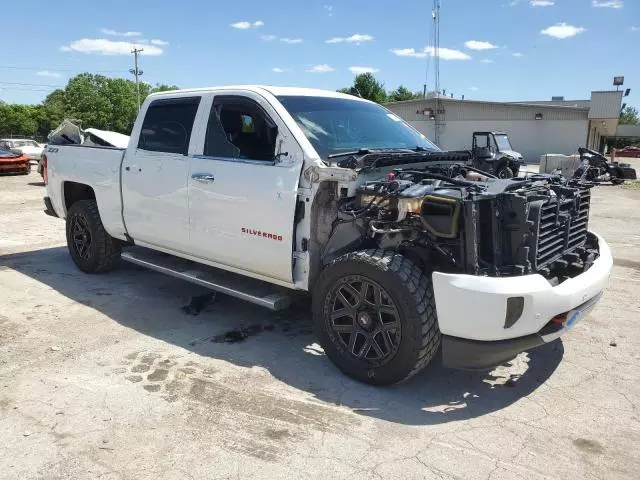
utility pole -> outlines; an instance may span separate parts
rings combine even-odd
[[[434,133],[434,140],[437,146],[440,142],[441,119],[440,86],[440,59],[439,55],[440,51],[440,0],[434,0],[432,12],[434,40],[433,47],[434,70],[435,84],[435,106]]]
[[[137,93],[138,113],[141,105],[140,97],[139,80],[139,76],[143,75],[143,71],[139,69],[138,64],[138,54],[145,50],[141,48],[134,47],[134,49],[130,52],[134,54],[134,69],[129,70],[135,77],[136,89]]]

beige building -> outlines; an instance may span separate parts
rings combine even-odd
[[[415,127],[444,150],[470,149],[473,131],[502,131],[509,135],[514,150],[520,152],[528,163],[537,163],[541,155],[547,153],[573,154],[583,145],[595,150],[603,150],[606,136],[614,136],[617,129],[623,91],[593,91],[589,100],[569,101],[555,97],[550,101],[504,102],[494,102],[454,99],[440,95],[438,111],[436,112],[437,98],[433,95],[421,99],[390,103],[385,106]]]

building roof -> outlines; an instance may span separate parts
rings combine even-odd
[[[505,107],[514,106],[512,107],[551,108],[570,109],[589,110],[590,106],[576,106],[570,105],[538,103],[524,102],[506,102],[488,101],[460,99],[440,96],[438,100],[442,103],[449,102],[455,102],[467,104],[489,105]],[[434,96],[430,98],[423,98],[394,102],[389,102],[385,105],[418,104],[435,103],[436,99]]]

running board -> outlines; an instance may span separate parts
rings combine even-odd
[[[128,248],[121,253],[121,258],[128,262],[196,284],[230,296],[238,298],[275,311],[287,308],[291,302],[290,296],[286,293],[286,289],[255,279],[216,268],[150,249],[137,246]]]

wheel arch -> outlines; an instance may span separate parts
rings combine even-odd
[[[72,181],[64,181],[62,187],[62,196],[65,209],[67,213],[73,204],[81,200],[96,200],[95,190],[89,185]]]

